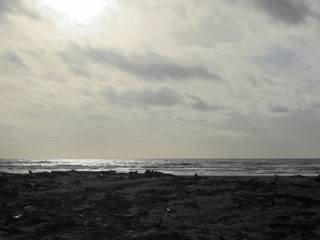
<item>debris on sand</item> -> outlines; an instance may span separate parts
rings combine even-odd
[[[124,239],[139,240],[213,240],[223,240],[320,239],[320,177],[303,177],[299,176],[285,177],[276,176],[272,177],[224,177],[174,176],[150,170],[141,173],[134,171],[129,173],[103,172],[80,172],[74,171],[66,172],[36,173],[21,175],[1,173],[0,178],[0,239],[71,239],[103,239],[120,240]]]

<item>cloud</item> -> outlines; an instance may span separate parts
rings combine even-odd
[[[310,8],[301,1],[287,0],[252,0],[252,3],[258,8],[262,10],[267,14],[274,19],[282,22],[288,24],[299,24],[304,22],[311,12]]]
[[[319,131],[315,131],[315,129],[319,129],[320,125],[318,114],[311,110],[303,110],[299,111],[293,111],[280,117],[278,117],[271,115],[260,114],[256,112],[248,115],[242,114],[232,114],[228,120],[224,122],[224,126],[220,126],[225,128],[241,132],[252,136],[250,144],[253,151],[257,150],[262,155],[266,154],[270,151],[281,156],[290,156],[291,154],[302,157],[310,151],[317,148],[317,144],[320,139]]]
[[[284,0],[146,1],[118,1],[116,11],[108,8],[99,16],[86,24],[76,24],[60,16],[58,12],[41,6],[40,0],[0,0],[0,100],[1,130],[0,149],[3,155],[29,157],[51,157],[58,153],[74,157],[128,156],[179,157],[203,156],[214,157],[280,157],[301,156],[310,157],[319,155],[319,128],[320,105],[318,101],[320,92],[319,75],[319,19],[320,5],[318,0]],[[40,16],[39,22],[28,16],[33,13]],[[20,149],[22,141],[29,146]],[[7,143],[11,138],[12,151]],[[17,127],[9,130],[10,124]],[[41,147],[34,147],[41,141]],[[51,150],[52,146],[62,146]],[[245,136],[240,139],[233,136]]]
[[[111,116],[100,114],[87,114],[85,117],[86,119],[91,120],[98,122],[103,122],[113,120],[113,117]]]
[[[270,110],[274,113],[279,114],[289,113],[291,111],[290,108],[287,107],[282,105],[272,105],[274,106],[270,106]]]
[[[268,52],[261,55],[259,55],[253,58],[254,62],[261,66],[272,66],[278,68],[285,68],[290,67],[296,64],[301,64],[301,62],[295,50],[285,48],[281,47],[274,47],[276,48],[271,48]]]
[[[189,94],[183,95],[174,89],[173,88],[165,87],[156,90],[150,89],[144,89],[138,90],[132,89],[122,90],[122,91],[114,89],[114,88],[110,86],[105,89],[103,93],[106,98],[113,103],[126,106],[131,105],[148,106],[159,106],[172,107],[180,105],[190,108],[197,111],[204,112],[218,111],[221,108],[216,105],[210,104],[206,102],[199,97],[194,95]]]
[[[233,43],[241,41],[243,37],[241,30],[241,26],[231,17],[218,11],[213,14],[204,15],[200,18],[196,24],[190,24],[190,27],[181,32],[177,32],[176,34],[180,44],[185,45],[194,45],[206,48],[211,48],[215,47],[218,43]],[[210,7],[219,8],[217,2],[212,1]]]
[[[215,105],[209,104],[204,101],[200,98],[196,96],[192,95],[189,95],[189,97],[192,101],[191,100],[190,106],[194,109],[198,111],[208,112],[211,111],[215,111],[219,110],[219,107]]]
[[[8,16],[6,15],[12,14],[17,15],[22,14],[32,18],[37,19],[39,18],[39,14],[35,14],[35,12],[28,8],[24,5],[22,0],[0,0],[0,25],[2,22],[1,20],[6,17]]]
[[[132,105],[133,104],[143,105],[162,106],[170,107],[178,105],[183,104],[184,100],[183,96],[179,94],[176,90],[168,87],[164,87],[160,89],[156,90],[145,89],[139,90],[135,90],[131,89],[122,91],[116,90],[112,87],[108,87],[104,92],[105,97],[112,102],[118,104]]]
[[[154,80],[171,79],[180,81],[193,78],[200,79],[216,79],[220,78],[217,74],[210,72],[204,67],[196,65],[184,65],[176,63],[159,55],[154,54],[134,55],[128,56],[123,53],[104,48],[97,48],[89,47],[85,49],[73,45],[69,50],[61,54],[62,59],[73,69],[79,69],[79,64],[83,64],[88,61],[94,62],[99,64],[112,66],[120,70],[148,80]]]
[[[19,55],[12,51],[7,51],[0,55],[0,60],[1,60],[7,63],[13,64],[19,67],[26,69],[28,69],[28,67],[27,66],[19,56]]]
[[[9,0],[11,1],[5,0],[0,0],[0,14],[2,15],[13,12],[14,11],[18,8],[20,8],[21,4],[21,1],[19,0]]]

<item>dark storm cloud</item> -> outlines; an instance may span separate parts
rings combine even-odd
[[[215,111],[219,110],[219,107],[211,104],[209,104],[200,98],[196,96],[192,95],[188,95],[188,96],[191,100],[190,106],[194,109],[198,111],[205,111],[203,112]]]
[[[73,69],[80,64],[84,64],[86,61],[90,61],[98,63],[112,66],[120,70],[140,77],[149,80],[155,80],[168,79],[183,80],[192,78],[205,79],[219,79],[218,75],[209,71],[205,68],[201,66],[189,66],[178,64],[155,54],[135,55],[128,56],[120,52],[116,52],[112,50],[103,48],[88,48],[84,49],[77,46],[73,46],[67,51],[62,53],[61,55],[64,61],[72,67]]]
[[[105,90],[104,94],[107,99],[114,103],[119,104],[129,105],[134,104],[142,105],[165,106],[169,107],[178,105],[183,104],[184,100],[183,96],[179,94],[176,90],[168,87],[164,87],[158,90],[143,89],[141,90],[133,90],[133,89],[122,91],[118,91],[111,87],[109,87]]]
[[[302,1],[286,0],[251,0],[254,5],[258,8],[262,10],[274,19],[278,20],[287,24],[298,24],[304,22],[308,16],[311,12],[310,8]]]

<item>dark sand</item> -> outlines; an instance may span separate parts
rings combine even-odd
[[[320,239],[320,177],[198,177],[179,177],[158,173],[138,174],[116,174],[112,172],[103,172],[95,173],[70,171],[66,172],[45,173],[21,175],[5,174],[0,174],[0,239],[133,239],[137,240],[158,239],[164,240],[197,239],[201,240],[212,239],[225,240],[234,239],[238,240],[251,239],[257,240],[262,239]]]

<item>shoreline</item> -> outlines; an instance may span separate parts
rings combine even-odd
[[[112,171],[57,171],[27,174],[0,173],[0,233],[0,239],[132,239],[136,240],[159,239],[191,239],[198,240],[215,239],[222,240],[255,239],[320,239],[320,178],[308,176],[190,176],[182,176],[150,171],[143,173],[119,173]]]
[[[0,161],[0,170],[6,172],[23,174],[28,173],[28,170],[35,172],[67,171],[73,169],[77,171],[104,171],[115,170],[120,173],[126,173],[137,170],[140,174],[149,169],[180,176],[197,174],[204,176],[215,176],[219,175],[226,176],[230,175],[245,176],[271,176],[275,175],[284,176],[300,175],[311,176],[316,176],[320,174],[320,168],[319,161],[315,159],[302,159],[298,160],[286,159],[278,159],[275,161],[270,161],[259,159],[254,160],[238,159],[209,159],[201,161],[190,159],[178,159],[174,160],[164,159],[155,159],[147,161],[140,159],[131,160],[113,159],[80,159],[77,161],[70,159],[47,159],[31,160],[21,159],[12,161]]]
[[[263,174],[223,174],[207,175],[198,173],[182,174],[176,174],[172,173],[169,171],[165,171],[149,170],[156,172],[168,175],[176,176],[181,177],[191,177],[197,175],[201,177],[273,177],[277,176],[282,177],[316,177],[320,176],[320,172],[319,174]],[[29,175],[30,173],[35,174],[45,174],[66,173],[71,172],[86,173],[90,174],[91,173],[97,173],[95,174],[104,173],[108,173],[113,172],[117,174],[129,174],[133,173],[144,174],[146,170],[136,171],[120,171],[109,169],[111,170],[78,170],[68,169],[67,170],[63,170],[41,171],[30,171],[26,170],[22,172],[0,171],[0,176],[3,175],[7,174],[12,175]]]

